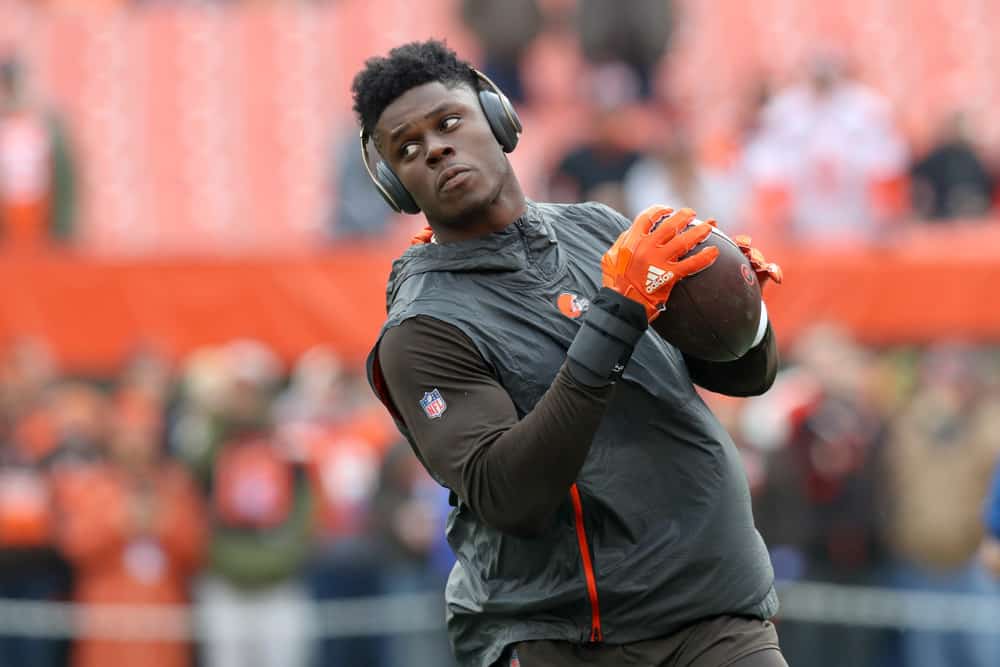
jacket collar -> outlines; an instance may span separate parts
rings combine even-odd
[[[436,272],[463,273],[503,273],[520,271],[538,260],[551,247],[557,244],[556,236],[551,224],[545,219],[539,206],[534,202],[528,200],[525,212],[504,229],[478,238],[447,244],[427,243],[411,246],[394,262],[387,289],[390,300],[403,281],[418,274]]]

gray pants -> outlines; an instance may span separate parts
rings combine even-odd
[[[298,582],[288,582],[258,591],[242,591],[219,577],[206,577],[198,584],[197,593],[199,622],[206,632],[204,647],[206,667],[308,667],[312,638],[312,605],[304,586]]]

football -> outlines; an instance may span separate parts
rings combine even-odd
[[[762,304],[761,287],[751,265],[733,240],[716,228],[704,241],[693,249],[690,254],[697,252],[708,245],[718,247],[719,254],[715,262],[705,270],[683,279],[675,285],[663,311],[650,325],[660,336],[686,354],[707,361],[732,361],[744,355],[751,347],[757,335],[761,319]],[[700,220],[691,224],[703,224]]]

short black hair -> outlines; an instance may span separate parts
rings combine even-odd
[[[436,39],[422,42],[411,42],[392,49],[386,57],[374,57],[367,60],[363,68],[355,77],[352,84],[354,104],[353,108],[363,129],[370,136],[386,107],[410,89],[428,83],[437,81],[451,87],[463,84],[469,85],[473,90],[478,90],[478,79],[471,65],[461,59],[443,42]]]

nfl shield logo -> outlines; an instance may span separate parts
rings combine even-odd
[[[442,416],[447,408],[447,405],[440,392],[436,387],[431,391],[425,393],[420,401],[420,405],[429,419],[436,419]]]

